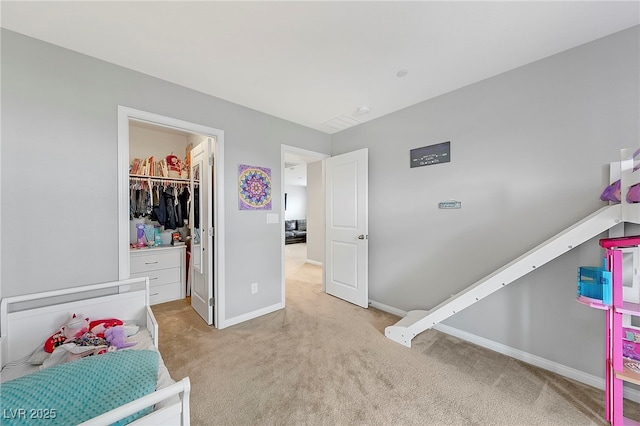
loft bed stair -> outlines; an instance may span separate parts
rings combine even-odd
[[[487,276],[481,279],[459,293],[452,296],[430,310],[413,310],[395,324],[384,329],[386,337],[407,347],[411,347],[411,342],[414,337],[491,294],[572,249],[621,223],[633,223],[640,224],[640,203],[627,203],[625,194],[631,186],[640,183],[640,171],[634,171],[634,149],[622,149],[621,154],[621,161],[611,164],[611,179],[621,179],[621,203],[605,206],[561,232]]]

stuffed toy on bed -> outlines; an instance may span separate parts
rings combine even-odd
[[[71,318],[55,333],[46,340],[44,344],[44,348],[45,352],[52,353],[55,348],[75,338],[81,338],[85,333],[89,332],[93,333],[96,337],[104,339],[104,332],[109,328],[124,325],[121,320],[113,318],[89,321],[89,318],[82,318],[82,315],[73,314]]]
[[[75,314],[74,313],[72,317],[62,328],[63,333],[67,339],[71,339],[78,338],[82,336],[89,331],[89,319],[80,317]]]
[[[107,329],[104,333],[105,337],[105,340],[109,343],[111,347],[115,347],[117,349],[121,349],[133,346],[137,343],[130,343],[126,342],[127,330],[123,327],[119,326],[115,326]]]
[[[85,333],[89,331],[89,323],[88,318],[84,318],[80,315],[73,314],[71,318],[55,333],[46,340],[44,346],[45,352],[52,353],[54,349],[69,340],[78,337],[80,337]]]
[[[119,326],[123,326],[123,321],[113,318],[109,318],[111,319],[107,319],[95,320],[91,321],[89,325],[89,330],[98,336],[104,338],[104,334],[107,329],[112,327]]]
[[[65,340],[54,348],[50,356],[42,361],[42,369],[89,356],[99,355],[135,345],[135,343],[130,343],[126,342],[127,332],[127,328],[123,326],[117,326],[105,328],[103,337],[100,337],[91,331],[87,331],[89,322],[83,325],[75,317],[61,329],[62,334]],[[72,337],[68,338],[67,334]]]

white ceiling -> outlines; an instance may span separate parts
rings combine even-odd
[[[340,121],[348,125],[367,121],[640,23],[640,1],[505,1],[501,2],[419,1],[278,2],[154,1],[15,2],[2,0],[0,4],[2,27],[166,80],[306,126],[331,134],[339,130],[325,123]],[[371,108],[367,115],[356,112],[361,105]],[[405,77],[397,77],[398,70],[408,70]]]
[[[291,162],[291,157],[286,156],[285,160],[284,179],[285,185],[302,186],[307,186],[307,163],[304,161]]]
[[[302,186],[307,186],[307,165],[314,162],[320,161],[320,159],[316,157],[308,157],[291,153],[285,153],[284,175],[285,185]]]

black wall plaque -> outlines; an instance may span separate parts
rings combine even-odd
[[[410,150],[410,166],[411,168],[436,164],[450,162],[450,141],[423,147]]]

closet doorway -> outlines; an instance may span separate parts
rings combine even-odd
[[[190,296],[192,306],[207,324],[223,329],[225,307],[224,286],[224,259],[223,172],[224,131],[147,112],[119,106],[118,113],[119,257],[119,280],[147,273],[137,270],[142,265],[154,265],[168,258],[170,252],[182,252],[182,265],[160,270],[157,277],[151,278],[153,272],[149,272],[151,287],[153,279],[171,281],[150,292],[152,301],[155,296],[158,303],[174,298]],[[177,242],[164,241],[164,235],[156,248],[147,237],[148,250],[135,248],[135,232],[133,210],[139,217],[151,212],[154,221],[159,219],[155,214],[157,207],[141,207],[136,202],[136,210],[130,202],[133,188],[152,188],[150,194],[159,195],[158,187],[175,196],[177,219],[172,223],[167,216],[167,226],[176,227],[171,238]],[[146,164],[147,168],[142,171],[138,168],[131,174],[135,157]],[[177,200],[184,192],[186,206],[181,216]],[[139,256],[155,255],[159,258],[145,262],[140,262]],[[181,279],[167,278],[174,272],[183,275]],[[157,203],[158,199],[150,195],[151,204]],[[144,222],[159,224],[146,217]]]

